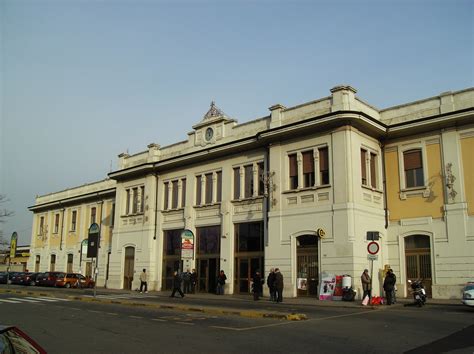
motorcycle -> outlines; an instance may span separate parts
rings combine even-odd
[[[423,285],[421,280],[413,280],[415,281],[407,280],[410,285],[414,299],[415,303],[418,307],[421,307],[425,305],[426,301],[426,292]]]

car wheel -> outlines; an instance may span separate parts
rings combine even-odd
[[[35,284],[35,281],[31,281],[29,285],[31,286],[35,286],[36,282]]]
[[[71,286],[71,284],[70,283],[66,283],[65,286],[65,288],[70,288]]]

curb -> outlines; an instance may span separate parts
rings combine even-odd
[[[194,305],[175,305],[154,303],[142,302],[138,302],[133,300],[111,299],[83,297],[75,295],[54,294],[54,297],[68,299],[77,301],[93,303],[100,303],[141,307],[160,309],[184,311],[189,312],[196,312],[212,314],[230,315],[251,318],[267,318],[294,321],[298,321],[307,320],[307,315],[300,313],[293,313],[289,314],[274,312],[266,312],[250,310],[236,310],[214,307],[197,307]],[[48,293],[10,289],[0,289],[0,293],[9,293],[27,295],[32,295],[46,297],[53,297]]]

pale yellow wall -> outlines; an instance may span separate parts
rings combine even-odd
[[[464,184],[466,196],[466,201],[468,204],[468,215],[474,215],[474,165],[473,161],[474,147],[474,137],[467,138],[461,139],[462,161],[463,165],[464,177]]]
[[[80,221],[81,210],[80,207],[75,207],[73,208],[69,208],[67,211],[67,220],[65,226],[65,232],[66,246],[69,247],[75,246],[79,241],[80,227],[81,226]],[[76,220],[76,229],[75,231],[71,231],[72,219],[72,213],[75,209],[77,211]]]
[[[430,186],[431,192],[430,197],[424,197],[420,194],[408,197],[404,200],[400,200],[399,162],[398,151],[390,151],[385,154],[386,166],[387,196],[387,200],[390,216],[390,220],[397,220],[409,218],[424,217],[429,217],[438,218],[442,217],[442,208],[444,203],[444,199],[441,173],[440,144],[431,144],[426,146],[426,150],[428,171],[425,171],[425,180],[427,185]]]
[[[50,212],[50,221],[51,221],[49,230],[51,235],[50,240],[50,247],[59,247],[61,234],[61,232],[62,212],[58,210],[57,210]],[[56,215],[59,215],[59,224],[58,231],[54,233],[55,229],[55,221]],[[64,235],[64,230],[63,232],[63,237]]]

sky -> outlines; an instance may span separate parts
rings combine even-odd
[[[474,86],[473,64],[474,60],[474,2],[469,0],[292,1],[274,0],[235,1],[221,0],[170,1],[134,0],[64,0],[60,1],[24,0],[0,0],[0,194],[6,194],[9,200],[0,207],[14,211],[15,215],[0,225],[6,239],[16,230],[20,245],[30,244],[33,215],[27,208],[35,203],[34,197],[104,179],[109,171],[117,169],[118,155],[123,152],[137,153],[145,150],[151,142],[164,146],[185,140],[193,125],[200,122],[212,101],[229,116],[242,123],[269,115],[268,107],[278,103],[288,107],[328,96],[332,87],[346,83],[356,88],[358,97],[380,109]]]

